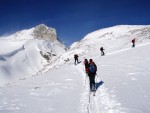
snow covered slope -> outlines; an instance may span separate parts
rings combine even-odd
[[[28,77],[24,76],[24,78],[7,85],[0,87],[0,108],[0,112],[5,113],[73,113],[150,113],[149,105],[150,107],[150,87],[149,89],[150,84],[149,80],[150,70],[150,58],[149,60],[150,52],[150,26],[115,26],[113,27],[104,29],[96,31],[87,35],[84,39],[77,43],[72,45],[71,49],[58,58],[58,57],[46,66],[38,75],[34,74],[32,77]],[[9,64],[13,64],[16,68],[15,59],[20,60],[27,64],[26,68],[32,64],[37,63],[36,66],[41,64],[35,61],[39,55],[34,51],[31,49],[36,49],[38,51],[47,47],[43,47],[45,41],[33,40],[27,41],[22,48],[18,48],[18,50],[28,51],[33,52],[37,56],[32,56],[33,54],[28,58],[33,58],[33,63],[30,62],[31,60],[24,57],[25,61],[21,56],[25,56],[23,51],[17,58],[17,52],[14,56],[12,51],[11,54],[6,54],[7,57],[12,56],[7,60],[11,60]],[[96,80],[96,88],[97,86],[96,96],[93,96],[89,91],[89,82],[86,76],[83,64],[74,65],[73,54],[79,54],[79,61],[83,62],[84,58],[90,59],[91,57],[97,65],[98,68]],[[105,49],[106,56],[101,56],[99,49],[102,45]],[[131,39],[136,37],[136,44],[135,48],[131,48]],[[1,65],[8,58],[2,56]],[[17,42],[16,46],[19,47],[20,46]],[[13,44],[11,48],[15,48]],[[17,70],[16,73],[20,73]],[[9,66],[8,64],[5,69]],[[17,66],[21,67],[20,65]]]
[[[77,49],[81,50],[77,53],[82,54],[84,54],[88,56],[93,54],[94,55],[98,55],[96,54],[100,53],[100,47],[104,47],[106,54],[110,52],[111,52],[125,48],[131,47],[131,41],[134,37],[136,40],[136,44],[140,44],[149,42],[150,38],[150,27],[149,25],[145,26],[139,25],[135,26],[125,25],[119,25],[121,26],[116,26],[108,28],[98,30],[94,32],[90,33],[83,38],[82,40],[71,45],[71,50],[75,50],[76,51]],[[92,54],[91,53],[92,51]]]
[[[149,94],[150,88],[150,81],[149,83],[150,75],[150,61],[149,57],[150,53],[150,43],[148,44],[144,44],[132,49],[132,48],[121,50],[123,51],[118,51],[111,53],[108,55],[104,57],[96,58],[95,61],[98,64],[99,68],[98,75],[100,79],[104,82],[104,86],[100,87],[98,92],[97,92],[99,95],[98,99],[97,104],[101,104],[101,111],[108,113],[149,113],[150,111],[149,107],[150,105],[150,92]],[[105,94],[106,92],[108,97],[104,96],[104,92]]]
[[[149,105],[150,107],[150,87],[149,89],[150,83],[149,81],[150,77],[150,58],[149,60],[150,52],[150,44],[142,44],[137,46],[134,48],[128,48],[120,50],[117,50],[102,57],[98,55],[93,57],[92,57],[97,65],[98,69],[96,80],[96,85],[97,89],[95,98],[89,91],[89,85],[88,78],[86,77],[83,64],[74,65],[72,60],[68,63],[64,64],[58,68],[55,68],[37,76],[35,76],[16,81],[15,83],[6,85],[6,86],[0,88],[0,112],[5,113],[67,113],[150,113]]]
[[[0,78],[2,82],[0,82],[0,85],[5,84],[12,81],[16,79],[24,78],[24,76],[30,76],[37,73],[45,67],[45,65],[54,61],[55,60],[62,54],[66,51],[65,48],[65,47],[62,43],[58,41],[57,36],[55,30],[46,26],[42,24],[28,30],[26,30],[20,31],[10,36],[0,38]]]
[[[136,45],[141,45],[146,43],[150,43],[150,25],[118,25],[120,26],[116,26],[108,28],[101,29],[88,34],[81,40],[78,42],[73,43],[70,47],[71,48],[56,61],[58,62],[53,63],[52,67],[53,66],[59,67],[58,64],[61,65],[62,65],[65,63],[73,63],[72,60],[74,60],[74,54],[78,54],[79,56],[79,60],[83,60],[85,58],[93,58],[99,56],[101,56],[100,49],[100,47],[104,47],[105,51],[104,51],[106,55],[109,54],[110,54],[119,50],[123,50],[126,49],[131,48],[132,44],[131,41],[134,37],[136,40]]]

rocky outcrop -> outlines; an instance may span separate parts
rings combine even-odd
[[[39,24],[41,25],[37,25],[34,30],[33,32],[33,36],[38,39],[50,40],[52,42],[57,41],[57,37],[56,30],[54,28],[50,28],[44,25],[45,24]]]

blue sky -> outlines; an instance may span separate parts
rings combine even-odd
[[[148,0],[0,0],[0,35],[13,33],[19,30],[28,29],[42,23],[57,30],[58,37],[67,45],[69,45],[76,41],[78,41],[84,37],[87,34],[93,31],[103,28],[110,27],[116,25],[149,25],[150,23],[150,1]]]

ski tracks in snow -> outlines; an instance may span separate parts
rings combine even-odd
[[[81,104],[80,109],[80,113],[126,113],[124,108],[121,107],[121,103],[117,102],[117,98],[116,100],[115,96],[110,95],[107,90],[109,90],[103,86],[99,86],[99,87],[96,92],[96,94],[97,95],[93,96],[93,93],[90,93],[89,88],[89,80],[87,76],[84,71],[84,66],[80,64],[75,67],[80,71],[80,72],[82,76],[83,80],[84,90],[83,88],[83,93],[81,95],[81,100],[80,98]],[[103,82],[98,78],[97,78],[97,82]]]

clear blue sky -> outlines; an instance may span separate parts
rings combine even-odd
[[[72,44],[73,42],[78,41],[84,37],[87,34],[93,31],[103,28],[121,24],[126,25],[126,24],[131,25],[149,25],[150,23],[150,0],[0,0],[0,35],[2,35],[7,33],[11,33],[24,29],[28,29],[42,23],[47,25],[47,26],[55,28],[57,30],[58,36],[60,39],[68,45]]]

